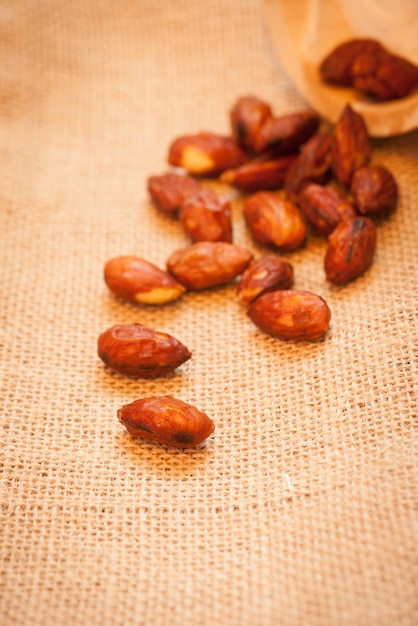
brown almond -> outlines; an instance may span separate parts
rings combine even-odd
[[[198,176],[218,176],[223,170],[240,166],[248,160],[248,156],[233,138],[209,132],[203,132],[193,135],[188,135],[180,137],[174,140],[169,148],[168,161],[171,165],[180,167],[184,169],[190,174]]]
[[[305,185],[309,183],[325,184],[331,176],[332,151],[333,139],[329,133],[321,132],[311,137],[302,148],[297,158],[292,164],[286,174],[284,185],[286,193],[288,199],[295,202],[298,195]]]
[[[253,236],[259,243],[273,245],[283,251],[290,251],[299,248],[304,244],[307,232],[304,218],[296,205],[273,192],[265,191],[260,191],[247,198],[244,207],[244,216],[247,224]]]
[[[263,293],[281,289],[289,289],[293,283],[294,274],[292,265],[276,255],[265,255],[252,262],[243,273],[238,285],[237,292],[238,299],[241,304],[247,305]]]
[[[353,68],[357,58],[361,55],[365,55],[370,58],[375,58],[382,53],[383,47],[378,41],[370,38],[353,38],[336,45],[324,58],[318,68],[323,81],[342,86],[352,86],[353,82]]]
[[[370,165],[358,169],[353,176],[350,190],[357,208],[361,214],[372,215],[381,214],[393,210],[396,206],[398,198],[398,187],[395,179],[393,175],[386,167],[379,165]]]
[[[236,102],[230,112],[230,119],[233,135],[237,142],[246,149],[250,150],[254,150],[256,139],[260,129],[267,119],[271,118],[273,114],[270,105],[257,97],[252,95],[240,97]]]
[[[375,225],[369,217],[359,216],[341,222],[329,236],[324,263],[324,267],[327,280],[336,285],[343,285],[361,276],[371,266],[375,251],[377,234]]]
[[[201,241],[221,241],[232,242],[232,229],[231,210],[230,203],[222,200],[212,189],[206,188],[202,188],[198,193],[190,197],[183,202],[180,208],[179,217],[180,222],[187,233],[194,242]]]
[[[361,167],[368,164],[371,154],[370,142],[366,126],[362,116],[354,111],[350,105],[346,105],[341,114],[334,128],[334,139],[332,151],[332,167],[335,177],[340,184],[347,188],[350,186],[351,180],[355,171]]]
[[[323,235],[329,235],[339,223],[343,220],[357,215],[355,208],[334,188],[312,183],[306,186],[301,192],[298,199],[298,205],[308,222],[311,228],[316,234]]]
[[[118,420],[124,425],[131,436],[179,448],[191,448],[200,445],[214,430],[214,423],[206,414],[189,404],[171,396],[156,396],[136,400],[129,404],[122,406],[117,412]]]
[[[167,272],[148,261],[139,257],[131,255],[126,255],[113,258],[106,262],[104,269],[104,279],[111,292],[119,297],[131,302],[155,305],[162,304],[176,300],[185,292],[185,288]]]
[[[137,323],[132,324],[121,324],[113,326],[102,333],[98,339],[98,354],[102,361],[112,369],[130,378],[152,378],[164,376],[178,367],[191,358],[191,352],[176,338],[166,333],[147,328]]]
[[[223,285],[231,281],[243,272],[253,258],[252,252],[240,246],[225,242],[198,242],[178,250],[171,254],[167,262],[167,267],[177,280],[189,290],[201,290],[211,287]]]
[[[298,341],[315,341],[324,335],[328,329],[331,317],[331,313],[327,304],[320,296],[308,291],[289,289],[262,294],[252,302],[248,309],[248,315],[255,325],[264,332],[280,339]]]
[[[269,150],[273,150],[278,154],[282,154],[295,152],[304,143],[317,131],[320,123],[320,118],[318,114],[312,111],[302,111],[294,113],[268,118],[258,132],[255,143],[255,149],[258,154]]]
[[[418,66],[407,59],[391,53],[386,52],[374,57],[364,54],[357,57],[353,67],[353,87],[368,96],[381,101],[387,101],[405,97],[418,86]]]
[[[200,190],[201,186],[199,182],[190,176],[171,172],[160,175],[149,176],[147,183],[148,191],[155,205],[164,212],[169,213],[173,213],[177,212],[181,204],[189,197],[195,194]]]
[[[292,154],[274,158],[270,155],[263,155],[248,162],[238,168],[226,170],[221,174],[220,180],[233,185],[239,189],[248,192],[255,192],[261,190],[272,190],[279,189],[283,184],[286,175],[290,168],[297,158],[297,154]]]
[[[418,86],[418,66],[409,60],[393,53],[376,40],[364,38],[353,38],[338,45],[324,58],[320,65],[319,71],[323,80],[332,84],[352,87],[366,96],[382,101],[388,101],[406,96]]]

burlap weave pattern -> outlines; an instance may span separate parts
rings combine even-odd
[[[401,194],[397,211],[379,226],[376,261],[368,273],[343,289],[330,288],[322,271],[325,241],[312,237],[304,250],[287,255],[295,270],[296,286],[322,294],[332,310],[332,326],[326,338],[317,344],[291,344],[272,339],[255,329],[236,300],[234,285],[186,295],[177,302],[158,308],[121,303],[109,294],[102,279],[104,261],[119,254],[138,254],[163,267],[170,252],[189,241],[177,222],[160,214],[148,201],[146,177],[166,170],[167,147],[174,136],[205,129],[228,133],[228,110],[238,96],[252,92],[271,102],[277,114],[306,107],[273,54],[259,1],[122,0],[0,1],[1,298],[0,352],[2,435],[0,622],[5,626],[181,626],[185,624],[231,626],[412,626],[418,623],[417,355],[418,251],[418,133],[373,142],[373,161],[387,164],[397,178]],[[194,357],[168,378],[134,382],[106,370],[96,355],[97,335],[112,324],[136,321],[174,335],[192,350]],[[120,405],[151,394],[171,394],[194,404],[213,418],[217,430],[202,449],[182,451],[133,440],[115,418]],[[233,208],[235,241],[261,254],[247,233],[238,201]]]

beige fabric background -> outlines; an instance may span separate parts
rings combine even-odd
[[[398,178],[401,196],[397,212],[380,226],[376,263],[365,276],[341,290],[326,285],[321,266],[326,243],[312,238],[305,250],[288,255],[295,268],[296,286],[320,293],[333,309],[332,327],[326,339],[316,345],[288,344],[260,334],[237,304],[234,285],[192,295],[160,309],[123,304],[110,296],[102,280],[103,263],[113,255],[136,253],[164,267],[168,253],[188,242],[178,223],[159,214],[147,199],[146,177],[166,170],[167,145],[175,136],[204,129],[228,133],[228,110],[238,96],[252,92],[270,101],[278,114],[306,106],[283,72],[269,40],[259,0],[61,0],[2,0],[0,4],[1,296],[1,578],[0,614],[2,626],[181,626],[185,624],[231,626],[411,626],[418,623],[417,357],[418,229],[418,133],[374,142],[374,161],[387,164]],[[165,380],[131,381],[106,371],[96,355],[96,336],[113,323],[135,321],[172,333],[193,350],[193,358]],[[217,424],[215,434],[201,450],[178,451],[131,439],[115,417],[118,407],[137,398],[157,393],[175,395],[207,412]],[[239,203],[234,206],[235,241],[260,253],[246,233]]]

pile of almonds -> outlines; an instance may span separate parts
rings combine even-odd
[[[418,66],[410,60],[395,54],[389,50],[378,41],[370,38],[354,38],[341,43],[331,50],[322,61],[319,67],[319,73],[322,80],[333,85],[345,87],[351,87],[367,97],[380,101],[389,101],[405,97],[418,87]]]
[[[254,324],[263,332],[283,340],[316,341],[326,334],[332,313],[323,298],[309,291],[293,289],[293,266],[277,254],[299,249],[306,244],[309,233],[328,238],[324,262],[325,278],[334,285],[344,285],[362,275],[372,264],[376,245],[376,219],[395,209],[398,196],[397,184],[391,172],[382,165],[371,163],[370,141],[362,117],[347,104],[333,128],[327,127],[315,112],[307,111],[275,116],[269,104],[252,95],[239,98],[230,112],[231,134],[227,136],[206,132],[179,137],[169,145],[167,161],[174,169],[148,178],[148,190],[154,204],[159,210],[177,217],[191,241],[189,245],[170,253],[164,270],[138,256],[123,256],[110,259],[104,267],[104,279],[111,292],[123,300],[151,305],[159,305],[176,300],[188,291],[198,291],[226,284],[240,277],[237,287],[237,298]],[[192,357],[190,351],[174,337],[138,324],[114,325],[99,336],[98,353],[103,362],[112,369],[130,378],[152,378],[166,375]],[[139,400],[118,410],[119,419],[133,435],[181,448],[199,445],[213,430],[214,424],[205,414],[177,399],[164,396]],[[254,240],[270,250],[257,258],[247,248],[234,244],[231,204],[203,183],[215,178],[232,186],[244,197],[244,220]]]

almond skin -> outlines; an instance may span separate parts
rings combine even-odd
[[[356,211],[352,205],[334,188],[311,183],[305,187],[299,195],[298,202],[299,207],[306,218],[311,228],[316,234],[323,235],[329,235],[339,223],[343,220],[357,215]]]
[[[270,291],[282,289],[288,289],[292,286],[294,277],[293,267],[288,263],[276,255],[271,254],[262,256],[249,265],[242,275],[237,290],[238,299],[241,304],[247,305],[262,294]]]
[[[98,339],[98,354],[102,361],[112,369],[130,378],[152,378],[164,376],[178,367],[192,357],[191,352],[176,338],[166,333],[147,328],[137,323],[132,324],[122,324],[113,326],[102,333]]]
[[[222,201],[218,195],[212,190],[208,188],[203,188],[196,194],[191,196],[182,203],[179,213],[179,219],[184,229],[194,242],[201,241],[221,241],[232,242],[232,224],[230,203]]]
[[[260,296],[248,306],[248,315],[254,324],[262,331],[274,337],[285,340],[302,341],[315,341],[324,335],[328,328],[331,317],[331,313],[327,304],[320,296],[308,291],[290,289],[266,293]]]
[[[191,448],[200,445],[214,430],[214,424],[208,416],[190,404],[170,396],[155,396],[136,400],[129,404],[122,406],[117,412],[118,418],[132,436],[178,448]]]
[[[362,275],[372,264],[376,246],[377,232],[373,222],[369,217],[360,216],[342,221],[329,236],[324,263],[324,267],[327,280],[336,285],[343,285]]]
[[[177,280],[189,290],[200,290],[228,283],[244,271],[253,258],[253,253],[242,247],[226,242],[197,242],[187,247],[174,251],[167,261],[167,267]]]
[[[148,191],[155,205],[162,211],[166,213],[176,213],[183,202],[189,197],[195,194],[200,190],[201,186],[199,182],[190,176],[178,174],[174,172],[170,172],[160,175],[155,175],[148,178],[147,185]]]
[[[359,169],[354,173],[351,184],[350,190],[357,208],[361,214],[372,215],[381,214],[393,210],[396,206],[398,198],[398,187],[395,179],[391,172],[383,166],[379,165],[370,165]]]
[[[349,188],[354,172],[361,167],[368,164],[370,160],[371,154],[370,142],[366,126],[362,117],[352,109],[350,105],[346,105],[341,114],[334,128],[334,138],[332,152],[332,167],[335,178],[344,187]]]
[[[117,296],[131,302],[157,305],[173,301],[179,298],[185,291],[184,286],[177,281],[167,272],[146,260],[132,255],[111,258],[104,266],[104,279],[110,290]]]
[[[304,244],[307,233],[306,225],[303,217],[297,206],[274,192],[260,191],[247,198],[244,207],[244,216],[249,229],[257,242],[264,244],[273,245],[283,251],[295,250]]]
[[[248,157],[239,145],[233,138],[209,132],[203,132],[193,135],[188,135],[180,137],[174,140],[169,148],[168,161],[171,165],[184,168],[190,174],[198,176],[207,176],[209,177],[218,176],[223,170],[240,166],[248,160]]]

